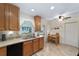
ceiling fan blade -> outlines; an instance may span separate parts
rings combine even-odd
[[[66,17],[63,19],[68,19],[72,17]]]

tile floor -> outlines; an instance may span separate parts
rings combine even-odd
[[[71,46],[63,44],[61,44],[58,46],[55,45],[55,44],[48,42],[50,43],[45,43],[44,49],[41,50],[34,54],[33,56],[76,56],[78,52],[78,48]]]

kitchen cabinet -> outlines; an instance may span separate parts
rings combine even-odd
[[[38,44],[39,40],[37,38],[33,40],[33,53],[37,52],[39,49],[39,42]]]
[[[0,56],[6,56],[6,47],[1,47],[0,50]]]
[[[10,7],[10,12],[11,14],[9,16],[9,30],[11,30],[18,31],[19,29],[19,8],[13,5],[8,5],[9,9]]]
[[[36,33],[37,31],[41,31],[41,17],[39,16],[34,16],[35,28]]]
[[[39,49],[42,49],[44,46],[44,37],[40,37],[39,40]]]
[[[34,53],[35,53],[44,47],[44,37],[39,37],[41,38],[36,38],[32,40],[24,42],[23,47],[23,55],[25,56],[29,56],[33,54]]]
[[[0,47],[0,56],[30,56],[35,53],[42,49],[44,46],[44,37],[38,37],[40,38],[36,38],[32,39],[31,37],[32,40],[25,41],[18,43],[20,42],[16,43],[15,43],[11,45],[9,45],[5,47]],[[29,37],[29,39],[30,39],[30,38]]]
[[[33,54],[33,48],[32,44],[33,46],[32,40],[28,41],[27,41],[23,43],[23,55],[25,56],[29,56]]]
[[[18,31],[19,29],[19,8],[14,5],[6,3],[1,3],[0,6],[0,31],[9,30],[14,31]]]
[[[5,26],[4,22],[5,24],[4,12],[4,4],[0,3],[0,31],[2,31],[6,29],[4,28]]]

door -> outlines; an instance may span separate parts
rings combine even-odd
[[[76,22],[68,22],[70,23],[65,23],[65,30],[64,32],[65,36],[65,43],[70,45],[78,47],[78,23]]]

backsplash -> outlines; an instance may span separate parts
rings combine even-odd
[[[14,33],[10,33],[10,31],[6,33],[9,35],[6,35],[6,38],[9,39],[15,38],[19,38],[19,32],[17,31],[11,31]]]
[[[2,38],[2,33],[3,33],[1,30],[0,35],[0,42]]]
[[[42,35],[44,35],[44,33],[42,32],[32,32],[34,33],[31,32],[19,34],[19,31],[2,31],[4,32],[0,32],[0,42],[2,39],[2,34],[5,34],[6,36],[6,40],[11,40],[15,38],[30,38]]]
[[[0,33],[0,41],[2,38],[2,34],[6,34],[6,39],[8,40],[9,39],[18,38],[19,36],[19,32],[17,31],[3,31],[1,32]]]

